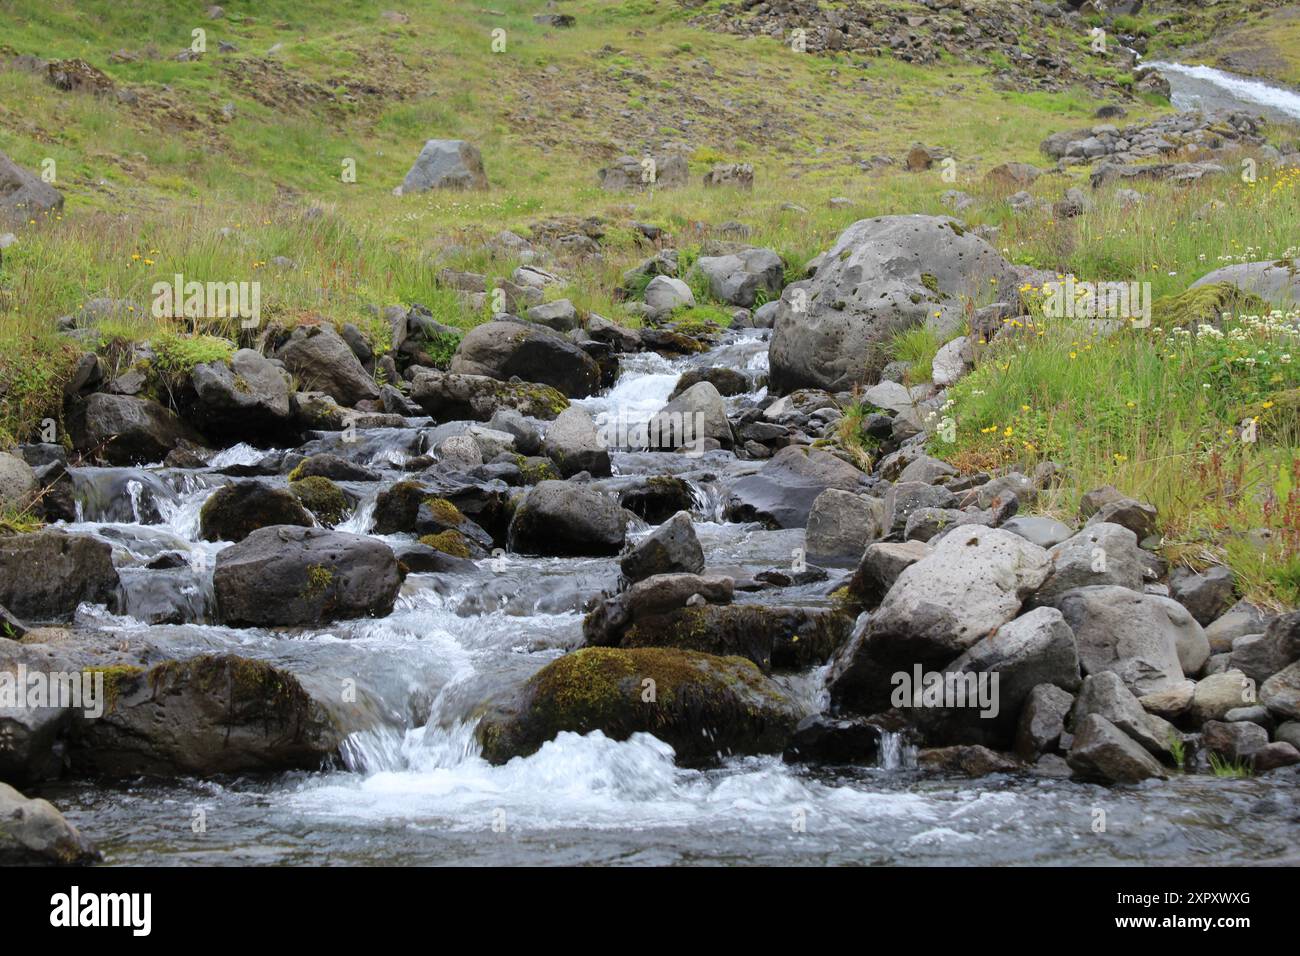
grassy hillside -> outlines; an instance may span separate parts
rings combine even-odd
[[[1083,217],[1057,222],[1048,210],[1016,215],[982,179],[988,168],[1008,160],[1046,164],[1037,144],[1053,131],[1088,125],[1103,102],[1123,102],[1131,123],[1169,108],[1127,95],[1121,68],[1086,53],[1087,38],[1052,34],[1050,42],[1078,49],[1080,85],[1054,92],[1006,83],[1007,62],[943,54],[923,66],[891,56],[796,53],[774,37],[747,37],[702,26],[725,5],[667,0],[573,0],[558,9],[577,18],[570,30],[533,23],[543,4],[518,0],[446,0],[402,6],[358,0],[229,0],[220,19],[208,19],[204,2],[0,0],[0,150],[32,169],[53,158],[67,205],[60,219],[25,231],[0,264],[0,444],[29,439],[41,418],[60,416],[61,389],[83,347],[57,334],[55,320],[97,297],[131,300],[142,308],[96,324],[101,350],[173,333],[173,360],[184,365],[232,347],[236,329],[154,321],[145,308],[152,283],[175,275],[218,281],[261,280],[264,315],[283,326],[306,321],[356,322],[384,349],[389,333],[372,308],[419,301],[445,323],[465,327],[482,320],[436,279],[447,266],[505,277],[519,256],[486,242],[504,228],[535,237],[549,218],[601,216],[601,257],[577,261],[559,253],[557,267],[569,284],[548,293],[621,322],[634,323],[614,295],[623,271],[653,251],[631,223],[657,224],[688,259],[729,221],[749,227],[748,241],[781,252],[792,276],[856,219],[884,213],[944,213],[943,192],[958,188],[977,198],[964,220],[1000,227],[997,244],[1012,261],[1096,278],[1152,282],[1156,296],[1174,294],[1223,262],[1295,256],[1300,190],[1296,176],[1266,172],[1253,184],[1226,175],[1191,188],[1144,184],[1145,205],[1124,208],[1107,188]],[[1186,483],[1219,450],[1276,501],[1291,494],[1291,452],[1205,440],[1210,428],[1226,428],[1227,406],[1174,428],[1106,431],[1104,441],[1083,440],[1115,396],[1089,383],[1114,379],[1103,363],[1048,385],[983,371],[984,396],[967,395],[961,446],[972,463],[1064,457],[1093,483],[1109,481],[1159,504],[1175,532],[1196,544],[1207,522],[1243,528],[1285,520],[1253,506],[1225,518],[1205,483]],[[718,160],[754,163],[754,192],[692,187],[631,196],[600,191],[596,171],[619,155],[674,148],[689,153],[694,184]],[[480,147],[492,186],[485,193],[393,195],[425,138],[466,138]],[[1076,444],[993,447],[985,428],[1010,426],[1009,411],[1041,402],[1070,403]],[[112,85],[101,94],[59,91],[22,57],[84,60]],[[916,142],[947,147],[958,160],[957,181],[903,171],[898,160]],[[1204,18],[1164,30],[1157,10],[1125,25],[1157,46],[1204,38]],[[1031,191],[1050,201],[1087,182],[1087,167],[1040,178]],[[1036,375],[1056,374],[1074,338],[1045,335]],[[196,29],[206,30],[206,53],[181,61]],[[918,3],[875,4],[890,15],[928,12]],[[1134,389],[1157,397],[1169,382],[1160,377]],[[1143,355],[1159,356],[1163,344],[1148,341]],[[355,164],[356,182],[343,181],[345,163]],[[1048,40],[1026,33],[1024,50]],[[1268,388],[1300,385],[1285,377]]]

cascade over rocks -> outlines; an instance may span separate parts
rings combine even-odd
[[[727,756],[780,752],[803,715],[791,700],[749,660],[664,648],[585,648],[567,655],[541,669],[512,696],[490,703],[475,731],[486,760],[497,765],[535,752],[563,731],[584,734],[598,730],[614,740],[624,740],[636,733],[650,733],[672,746],[680,766],[710,765]]]

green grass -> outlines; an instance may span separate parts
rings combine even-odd
[[[1212,774],[1216,777],[1223,778],[1234,778],[1239,779],[1253,776],[1253,770],[1247,760],[1241,759],[1234,761],[1230,761],[1214,753],[1210,753],[1208,759]]]

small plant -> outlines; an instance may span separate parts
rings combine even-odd
[[[1185,768],[1186,756],[1186,749],[1185,744],[1181,736],[1177,734],[1171,734],[1168,741],[1169,753],[1176,768],[1181,771]]]
[[[1214,753],[1210,753],[1208,759],[1212,774],[1216,777],[1225,778],[1247,778],[1253,776],[1253,771],[1248,762],[1241,758],[1231,761]]]

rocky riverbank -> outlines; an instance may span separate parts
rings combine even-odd
[[[99,677],[101,713],[65,700],[0,701],[0,779],[28,788],[76,779],[181,778],[375,769],[374,742],[415,729],[496,766],[565,746],[575,733],[638,746],[651,734],[686,768],[775,754],[791,765],[875,766],[915,747],[921,769],[945,778],[1000,773],[1121,785],[1208,771],[1293,775],[1300,758],[1300,614],[1243,602],[1226,568],[1194,572],[1162,556],[1159,511],[1113,487],[1083,488],[1077,514],[1045,513],[1038,504],[1077,479],[1049,460],[1031,470],[961,468],[932,454],[951,386],[1033,328],[1024,288],[1050,278],[1014,264],[953,217],[887,216],[857,221],[794,282],[777,252],[731,243],[681,269],[668,243],[626,278],[644,325],[632,329],[536,294],[551,274],[540,265],[520,267],[504,290],[512,306],[462,337],[416,305],[386,309],[395,349],[381,356],[355,325],[253,328],[218,357],[177,368],[161,340],[110,358],[87,350],[65,395],[69,443],[29,442],[0,455],[0,494],[51,527],[0,536],[1,672]],[[74,829],[10,792],[25,827],[3,836],[0,854],[59,863],[94,853]],[[950,337],[923,380],[882,351],[888,334],[924,324]],[[1129,158],[1154,136],[1095,130],[1051,142],[1067,157],[1092,139]],[[679,320],[695,286],[735,313],[730,329]],[[64,323],[70,336],[131,303],[103,302]],[[468,297],[488,294],[486,276],[458,273],[444,280]],[[871,453],[845,440],[848,414],[857,415]],[[431,632],[413,616],[434,606],[448,615]],[[400,632],[406,660],[371,642]]]

